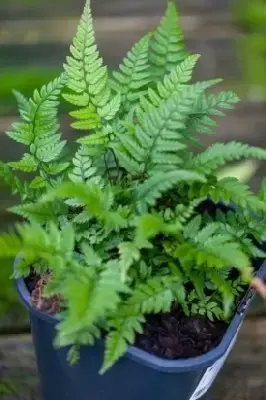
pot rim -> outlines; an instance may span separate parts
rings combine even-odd
[[[167,360],[151,354],[134,346],[129,347],[126,356],[137,362],[152,368],[164,372],[173,373],[191,371],[197,369],[202,369],[210,366],[225,356],[236,339],[243,322],[245,316],[249,308],[251,302],[254,296],[254,293],[247,301],[244,311],[240,315],[239,311],[236,313],[218,346],[206,353],[199,356],[185,359],[171,360]],[[15,279],[15,285],[21,300],[29,311],[30,315],[43,320],[51,324],[56,325],[59,321],[58,315],[51,315],[38,310],[31,305],[30,294],[26,285],[24,278]],[[256,276],[262,278],[266,277],[266,259],[257,272]],[[19,258],[15,260],[14,268],[16,268]],[[99,339],[99,342],[103,347],[104,341]]]

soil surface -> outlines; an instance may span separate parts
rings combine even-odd
[[[26,280],[26,285],[28,289],[31,294],[31,302],[34,307],[43,312],[51,314],[55,314],[61,311],[61,295],[55,295],[49,298],[44,296],[44,291],[45,287],[51,279],[51,274],[47,273],[42,279],[38,276],[31,272],[30,276]]]
[[[157,315],[151,315],[147,317],[147,322],[145,326],[143,335],[138,335],[136,342],[136,346],[150,353],[162,358],[171,359],[187,358],[201,355],[208,352],[219,344],[228,326],[226,323],[218,321],[212,322],[204,317],[186,317],[176,306],[170,313]]]

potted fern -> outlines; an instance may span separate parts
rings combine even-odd
[[[233,93],[225,91],[212,95],[206,91],[221,80],[191,83],[192,72],[200,56],[188,54],[184,46],[175,6],[171,2],[157,30],[141,39],[126,56],[118,70],[109,74],[96,48],[90,4],[88,0],[62,74],[59,78],[35,92],[30,100],[16,92],[21,118],[7,134],[12,139],[27,146],[27,151],[19,161],[1,165],[1,176],[21,198],[21,204],[10,209],[29,221],[17,225],[15,232],[0,235],[0,253],[2,257],[17,257],[14,274],[19,295],[29,311],[32,331],[45,400],[85,400],[89,396],[95,400],[155,398],[194,400],[205,396],[235,341],[253,291],[249,289],[252,281],[264,291],[260,278],[265,272],[263,244],[265,235],[266,185],[262,184],[259,195],[252,194],[248,187],[234,178],[218,178],[216,172],[219,167],[233,160],[243,158],[266,159],[266,150],[235,142],[215,144],[203,150],[200,144],[200,135],[213,133],[214,117],[222,115],[222,110],[232,108],[239,98]],[[57,116],[60,95],[73,106],[71,127],[86,132],[77,139],[78,149],[73,158],[66,150],[66,141],[62,140]],[[16,172],[30,173],[30,179],[22,180]]]

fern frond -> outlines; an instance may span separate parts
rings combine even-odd
[[[142,124],[137,126],[135,134],[122,134],[117,136],[121,144],[111,144],[120,163],[130,174],[151,173],[154,169],[163,170],[169,170],[169,166],[173,169],[178,165],[182,163],[182,159],[180,156],[186,147],[182,133],[185,128],[187,119],[193,107],[195,99],[201,91],[202,87],[200,84],[195,86],[185,88],[181,93],[165,102],[161,103],[160,107],[145,115]]]
[[[183,291],[183,286],[178,277],[156,277],[148,280],[147,283],[138,285],[124,307],[120,312],[120,319],[119,316],[110,322],[113,329],[109,334],[107,340],[103,367],[101,373],[105,372],[126,352],[128,345],[133,344],[135,340],[135,336],[136,332],[142,334],[143,330],[142,326],[145,321],[144,314],[149,313],[153,313],[168,312],[175,298],[174,294],[177,290],[176,286],[180,287],[180,291]]]
[[[178,19],[178,12],[173,2],[169,2],[166,13],[160,25],[154,33],[150,41],[150,61],[152,73],[155,79],[160,78],[164,76],[171,71],[172,68],[185,59],[188,54],[185,49],[182,31]]]
[[[188,222],[196,211],[196,208],[206,199],[204,198],[199,198],[193,200],[187,204],[186,205],[180,204],[177,205],[174,211],[175,216],[178,221],[179,221],[181,225],[183,225]]]
[[[143,315],[151,313],[169,312],[174,299],[173,287],[179,282],[181,287],[182,284],[177,277],[168,276],[166,277],[156,277],[148,279],[146,283],[142,284],[138,284],[129,300],[128,301],[128,305],[132,307],[137,307]]]
[[[35,157],[32,155],[28,153],[25,153],[20,161],[16,162],[11,162],[7,164],[14,170],[16,170],[26,172],[34,172],[36,171],[38,167],[38,163]]]
[[[128,271],[132,265],[140,259],[140,253],[138,249],[134,243],[128,242],[121,242],[119,246],[119,252],[120,258],[119,262],[120,268],[120,276],[121,282],[126,282],[127,278],[127,275]]]
[[[82,182],[89,182],[100,183],[102,178],[98,175],[97,167],[93,166],[93,162],[91,158],[88,154],[87,150],[85,146],[81,146],[76,153],[72,161],[74,166],[72,170],[68,175],[70,180],[75,183]]]
[[[13,123],[12,128],[13,128],[11,132],[6,132],[7,137],[8,136],[15,141],[19,143],[21,143],[27,146],[29,146],[32,142],[34,138],[34,134],[27,124],[24,123],[26,122],[17,122]],[[26,114],[22,114],[24,119],[25,115]]]
[[[46,178],[41,176],[37,176],[30,182],[29,187],[30,189],[39,190],[45,188],[47,184]]]
[[[103,119],[107,121],[113,120],[119,111],[121,105],[121,101],[122,101],[120,93],[119,93],[111,99],[110,102],[105,105],[100,109],[98,110],[99,116]]]
[[[162,173],[157,173],[153,176],[149,178],[136,189],[136,200],[139,205],[140,209],[146,208],[146,205],[154,205],[157,199],[161,197],[162,193],[166,192],[166,191],[171,189],[181,182],[186,182],[188,183],[196,181],[201,182],[205,182],[205,177],[199,173],[187,170],[178,170]]]
[[[58,132],[60,127],[57,120],[58,99],[66,81],[66,77],[63,73],[60,77],[51,82],[47,86],[43,86],[40,91],[35,90],[32,98],[23,106],[28,108],[21,114],[24,122],[15,123],[12,127],[12,131],[7,133],[10,138],[29,147],[30,153],[26,153],[20,161],[10,163],[10,166],[14,169],[26,172],[32,172],[38,169],[45,170],[42,164],[58,160],[66,143],[67,142],[61,140],[61,134]]]
[[[60,185],[56,188],[48,193],[42,198],[42,202],[51,201],[61,198],[64,199],[68,198],[72,198],[76,199],[80,203],[85,205],[88,211],[92,216],[104,219],[108,216],[108,212],[109,212],[113,204],[114,200],[113,194],[110,188],[102,188],[98,184],[91,182],[83,183],[65,182]]]
[[[226,164],[226,162],[231,161],[238,160],[242,158],[253,158],[261,160],[266,160],[266,150],[256,147],[252,147],[246,144],[241,143],[233,141],[228,143],[216,143],[208,148],[204,151],[194,157],[189,165],[190,167],[199,171],[208,174],[215,171],[219,166]]]
[[[105,147],[109,141],[109,134],[110,134],[109,130],[104,130],[99,132],[98,132],[90,134],[90,135],[82,137],[76,141],[78,142],[78,143],[89,146],[98,146]]]
[[[2,233],[0,236],[0,253],[2,258],[13,258],[17,256],[21,251],[23,246],[20,237],[15,233]]]
[[[15,257],[15,253],[22,255],[22,261],[19,266],[19,270],[15,275],[26,276],[29,272],[31,266],[38,260],[42,260],[53,266],[53,270],[56,271],[57,267],[60,269],[64,267],[69,257],[73,252],[74,241],[72,239],[72,247],[69,245],[70,241],[68,239],[68,248],[64,248],[65,235],[64,231],[60,231],[53,222],[49,221],[46,227],[43,227],[42,224],[37,223],[25,224],[17,224],[16,229],[17,233],[0,235],[0,251],[3,258]],[[71,227],[67,232],[68,238],[74,238],[74,233]]]
[[[116,330],[112,330],[107,336],[106,343],[103,366],[100,373],[103,374],[112,367],[115,362],[127,352],[128,346],[134,344],[136,332],[140,334],[143,333],[142,325],[145,321],[145,318],[141,315],[136,315],[132,314],[120,319],[119,318],[115,320],[111,321],[111,326]]]
[[[196,55],[185,58],[185,60],[172,70],[170,74],[165,76],[163,80],[158,81],[156,88],[149,88],[146,96],[144,95],[140,96],[140,100],[139,105],[136,109],[136,114],[139,122],[143,122],[143,112],[151,113],[154,108],[158,108],[163,100],[167,100],[175,96],[189,86],[185,84],[182,84],[182,80],[185,81],[189,78],[189,73],[192,74],[193,68],[199,57]],[[194,101],[194,105],[192,112],[193,122],[197,116],[193,115],[195,112],[195,108],[197,104],[201,104],[201,100],[204,93],[207,89],[220,83],[222,79],[213,79],[206,81],[198,82],[190,86],[190,90],[195,90],[198,94]]]
[[[235,178],[227,177],[215,182],[215,185],[211,184],[202,184],[200,188],[197,188],[197,184],[193,187],[190,188],[190,195],[199,197],[200,196],[209,196],[216,203],[220,201],[224,202],[226,204],[234,203],[245,208],[249,208],[256,212],[260,211],[265,212],[266,210],[266,204],[257,198],[250,190],[248,186],[240,182]]]
[[[163,77],[163,80],[158,81],[156,91],[150,87],[148,90],[148,96],[149,100],[153,106],[159,106],[162,99],[166,100],[179,92],[183,85],[191,80],[193,71],[196,64],[199,59],[200,55],[191,55],[186,58],[181,62],[177,65],[171,69],[171,72]]]
[[[94,105],[90,104],[89,106],[75,111],[70,112],[70,115],[74,118],[79,120],[77,121],[72,123],[71,126],[76,129],[85,130],[90,130],[101,127],[101,120]]]
[[[21,116],[24,119],[28,117],[30,113],[30,105],[29,101],[23,94],[16,90],[13,90],[13,93],[16,98],[18,105],[18,109]]]
[[[89,329],[109,313],[114,312],[117,308],[120,301],[120,294],[127,291],[127,287],[120,282],[120,275],[118,263],[114,262],[109,262],[98,276],[95,276],[95,270],[93,273],[91,268],[79,266],[75,274],[69,274],[64,281],[62,292],[68,307],[66,318],[58,325],[60,339],[60,331],[65,335],[73,334],[73,329],[77,332],[81,329]]]
[[[52,221],[56,222],[57,220],[57,213],[55,208],[53,204],[49,203],[26,203],[26,204],[15,206],[9,208],[9,211],[22,217],[33,223],[46,223],[50,221]],[[59,210],[57,210],[58,212],[59,214]],[[62,209],[61,212],[63,212]]]
[[[95,36],[91,11],[91,1],[87,0],[84,9],[78,28],[77,33],[70,48],[71,56],[67,57],[67,63],[63,66],[68,75],[67,87],[73,92],[69,93],[63,95],[66,100],[79,107],[85,107],[85,109],[71,114],[78,119],[82,113],[82,121],[74,123],[72,126],[78,129],[91,129],[91,124],[84,120],[84,116],[88,110],[95,109],[95,114],[89,112],[90,120],[100,116],[104,119],[109,120],[114,117],[119,107],[119,103],[118,98],[112,99],[109,84],[108,72],[106,66],[103,65],[103,61],[99,54],[95,40]]]
[[[199,267],[206,265],[210,268],[220,268],[229,267],[233,265],[243,271],[248,270],[250,264],[249,257],[242,251],[241,244],[234,241],[233,235],[225,234],[218,234],[211,236],[206,240],[206,236],[204,234],[203,239],[198,234],[198,240],[194,242],[192,237],[190,241],[183,244],[178,245],[174,253],[174,256],[179,259],[182,263],[193,262]]]
[[[146,245],[147,241],[160,233],[162,233],[165,228],[166,224],[165,225],[164,221],[159,215],[155,214],[146,214],[136,219],[136,233],[135,242],[138,248],[140,248],[140,249]]]
[[[202,216],[200,215],[198,215],[196,216],[190,220],[184,228],[184,229],[183,233],[185,238],[188,238],[193,237],[193,236],[198,234],[202,225]]]
[[[48,175],[56,175],[61,174],[65,171],[70,167],[70,163],[68,162],[60,162],[58,163],[50,163],[46,166],[45,170]]]
[[[234,305],[235,296],[231,285],[218,271],[213,270],[207,272],[207,278],[215,285],[215,289],[219,291],[222,295],[223,299],[223,307],[226,318],[228,318],[231,314],[232,309]]]
[[[259,195],[258,195],[260,200],[266,202],[266,178],[264,178],[261,184],[260,190],[259,191]]]
[[[31,200],[32,196],[32,195],[29,184],[26,182],[22,182],[19,178],[14,175],[12,169],[8,165],[3,163],[4,162],[0,162],[0,176],[1,180],[3,183],[11,188],[12,194],[19,194],[22,200]]]
[[[149,68],[149,43],[150,35],[147,35],[140,40],[128,53],[122,62],[119,67],[119,71],[114,71],[111,81],[111,85],[114,90],[121,95],[122,103],[125,111],[129,111],[132,106],[138,102],[139,97],[150,81],[151,78]]]
[[[191,116],[190,125],[190,130],[191,132],[195,131],[201,133],[213,134],[213,128],[217,125],[215,121],[210,116],[222,116],[225,114],[219,109],[233,109],[235,104],[239,103],[239,98],[234,92],[228,91],[223,91],[217,94],[212,94],[207,96],[203,95],[198,101],[195,105],[195,107]]]
[[[91,216],[87,210],[84,211],[74,217],[73,222],[76,224],[82,224],[86,223],[90,221],[92,217]]]

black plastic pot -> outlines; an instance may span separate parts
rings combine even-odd
[[[54,350],[53,341],[55,336],[57,319],[53,316],[40,312],[30,305],[30,295],[23,279],[18,279],[15,284],[20,297],[30,314],[32,334],[36,352],[38,367],[41,379],[44,400],[173,400],[194,400],[201,399],[207,400],[209,389],[224,363],[237,338],[242,323],[250,303],[254,294],[254,290],[249,290],[239,306],[236,314],[218,347],[199,357],[173,361],[165,360],[149,354],[135,347],[131,347],[123,358],[108,372],[103,377],[98,374],[103,358],[103,342],[99,341],[94,347],[82,347],[80,362],[74,367],[69,366],[66,359],[68,349]],[[266,277],[266,262],[258,269],[258,277]]]

